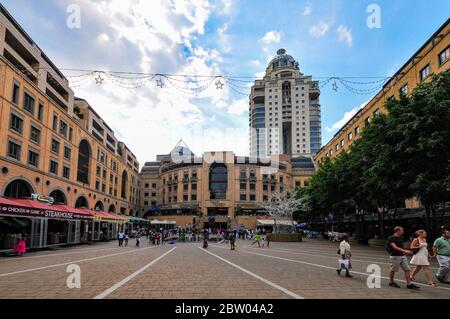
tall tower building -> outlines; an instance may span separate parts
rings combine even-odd
[[[299,65],[292,56],[286,54],[286,49],[279,49],[276,56],[269,63],[264,77],[255,81],[251,89],[249,105],[250,151],[251,156],[266,156],[282,154],[293,155],[316,154],[321,147],[321,115],[319,98],[320,92],[318,81],[313,81],[311,76],[306,76],[300,72]]]

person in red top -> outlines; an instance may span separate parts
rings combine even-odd
[[[15,251],[18,255],[22,257],[26,252],[26,242],[23,240],[22,235],[17,236],[18,242],[15,246],[14,244],[14,253]]]

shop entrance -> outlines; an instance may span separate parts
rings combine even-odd
[[[19,236],[25,240],[27,248],[29,248],[31,244],[32,224],[32,220],[28,218],[12,217],[7,216],[3,217],[3,215],[0,219],[0,250],[8,250],[13,249],[14,245],[18,243]]]

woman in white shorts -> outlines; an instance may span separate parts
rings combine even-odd
[[[410,264],[415,266],[415,267],[411,274],[411,281],[415,282],[416,281],[415,277],[419,271],[423,268],[424,274],[427,280],[428,285],[433,287],[437,287],[437,284],[434,283],[430,274],[429,253],[427,247],[428,245],[426,239],[427,234],[425,230],[418,230],[416,233],[416,237],[411,243],[410,249],[414,251],[417,251],[411,259]]]

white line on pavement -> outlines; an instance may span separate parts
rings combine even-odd
[[[32,256],[21,257],[11,258],[2,258],[1,257],[0,262],[16,261],[19,261],[27,259],[43,258],[47,257],[60,256],[69,255],[87,252],[87,253],[108,250],[117,249],[116,245],[115,247],[105,248],[89,248],[83,249],[69,250],[68,252],[64,252],[51,254],[40,255]]]
[[[130,275],[120,281],[93,298],[94,299],[103,299],[128,282],[150,267],[157,262],[176,249],[178,247],[175,247],[160,256]]]
[[[276,249],[272,248],[268,248],[267,252],[275,252],[291,254],[302,255],[314,257],[333,259],[338,259],[335,257],[328,256],[322,255],[312,254],[295,251],[283,249],[276,248]],[[371,264],[375,263],[378,264],[386,265],[390,265],[390,263],[386,262],[380,262],[381,257],[377,258],[372,258],[376,260],[377,261],[364,260],[360,259],[356,259],[352,257],[351,260],[353,262],[357,262]],[[260,248],[252,247],[242,247],[245,248],[256,250]],[[430,269],[435,270],[439,269],[431,266],[430,268]]]
[[[124,252],[117,253],[113,254],[105,255],[89,258],[72,261],[63,263],[56,264],[45,266],[34,268],[17,271],[8,273],[0,273],[0,277],[4,277],[12,275],[41,270],[51,268],[68,265],[71,264],[78,263],[95,260],[110,257],[126,254],[135,252],[140,251],[142,251],[153,248],[155,247],[147,247],[149,248],[136,249]]]
[[[295,299],[305,299],[299,295],[295,293],[264,278],[244,268],[225,259],[215,254],[203,249],[202,247],[197,247],[203,250],[205,252],[219,259],[232,266],[253,277],[261,281],[274,288],[279,290]]]
[[[312,266],[320,268],[331,269],[335,271],[337,267],[332,267],[303,261],[290,259],[286,258],[268,255],[257,253],[247,251],[239,250],[238,252],[255,255],[270,258],[286,261]],[[450,291],[450,288],[443,287],[439,286],[435,288],[429,286],[429,285],[421,283],[415,282],[413,284],[418,285],[426,287],[432,289],[440,289]],[[369,277],[368,276],[372,275],[373,274],[364,273],[362,272],[352,271],[353,274],[357,274]],[[210,245],[212,246],[223,249],[227,249],[228,248],[218,246],[216,245]],[[380,276],[381,280],[382,279],[390,280],[389,279],[388,277]],[[407,281],[397,279],[396,281],[404,282],[405,283]]]

